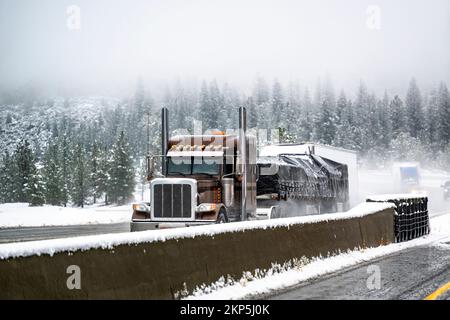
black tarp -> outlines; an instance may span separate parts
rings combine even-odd
[[[269,157],[259,158],[257,164],[261,172],[257,185],[257,195],[272,194],[277,194],[282,197],[312,199],[323,198],[339,200],[345,202],[348,198],[348,175],[347,166],[316,155],[298,154],[282,154],[276,157]],[[276,169],[267,175],[267,168],[275,163]]]

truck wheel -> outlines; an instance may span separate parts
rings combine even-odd
[[[224,223],[228,222],[228,219],[226,214],[226,210],[223,208],[221,208],[219,212],[218,217],[216,223]]]

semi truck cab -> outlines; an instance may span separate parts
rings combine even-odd
[[[160,157],[161,161],[161,173],[156,178],[155,161],[158,157],[148,156],[148,178],[150,182],[150,202],[134,204],[131,226],[131,231],[191,226],[254,219],[256,215],[256,182],[258,175],[256,163],[256,137],[245,134],[245,125],[241,125],[241,134],[229,135],[219,132],[208,135],[180,135],[168,138],[167,110],[163,108],[162,119],[162,149],[165,153]],[[245,109],[242,115],[245,120]]]

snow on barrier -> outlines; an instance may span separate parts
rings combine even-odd
[[[401,242],[411,240],[430,233],[428,208],[427,207],[428,199],[426,195],[403,194],[398,194],[396,195],[381,195],[369,197],[366,201],[369,202],[376,202],[393,203],[395,206],[394,224],[395,242]]]
[[[222,276],[230,276],[238,280],[243,272],[270,268],[273,263],[283,263],[295,258],[323,256],[358,247],[374,247],[394,242],[393,224],[394,206],[389,203],[364,203],[349,212],[259,221],[251,221],[186,228],[103,235],[0,245],[0,299],[26,299],[30,298],[49,299],[173,299],[184,290],[192,291],[196,286],[215,282]]]

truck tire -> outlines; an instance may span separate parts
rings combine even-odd
[[[221,223],[227,223],[228,221],[228,217],[227,217],[225,208],[222,207],[219,211],[219,212],[216,223],[220,224]]]

